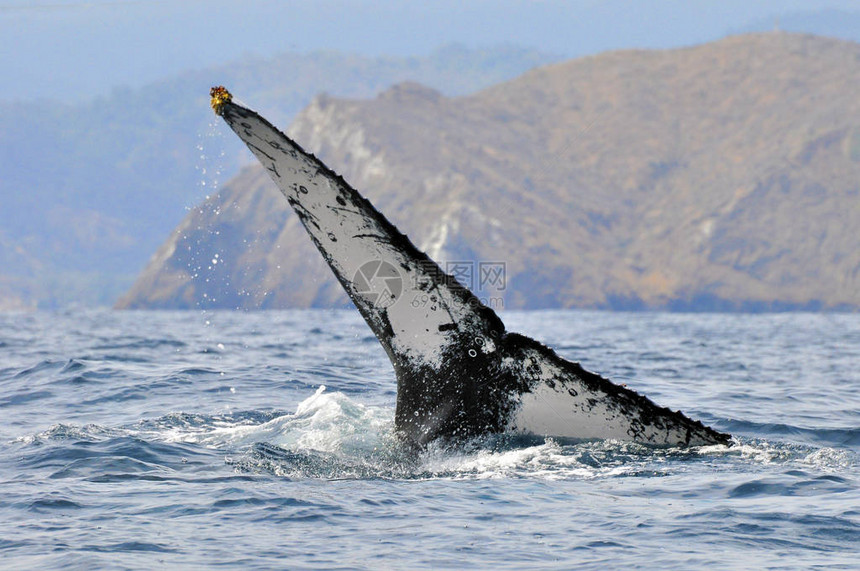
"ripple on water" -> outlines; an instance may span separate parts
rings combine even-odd
[[[156,559],[165,566],[282,566],[287,561],[327,568],[348,560],[358,567],[541,568],[550,566],[703,568],[844,566],[855,564],[858,544],[858,381],[849,341],[860,339],[860,320],[839,316],[837,327],[818,317],[764,316],[696,316],[547,312],[504,315],[512,330],[530,327],[593,369],[624,380],[664,405],[678,408],[736,435],[732,446],[656,450],[628,443],[486,438],[453,448],[436,443],[417,455],[400,447],[393,430],[395,381],[383,351],[353,313],[143,314],[105,312],[48,319],[38,315],[6,329],[14,338],[0,372],[0,402],[7,441],[0,454],[3,490],[0,517],[9,522],[0,543],[7,566],[144,567]]]

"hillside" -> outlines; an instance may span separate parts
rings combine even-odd
[[[0,260],[11,260],[0,267],[0,282],[8,283],[15,296],[30,305],[53,307],[69,304],[112,304],[131,284],[153,251],[190,208],[204,199],[212,185],[235,175],[250,158],[236,138],[222,136],[208,107],[208,87],[221,82],[243,86],[243,96],[267,106],[273,119],[287,124],[320,90],[349,97],[371,97],[396,82],[416,79],[451,94],[464,94],[516,76],[537,65],[558,59],[532,50],[507,47],[480,50],[451,46],[423,57],[371,58],[333,52],[287,53],[274,58],[250,58],[192,72],[139,89],[116,89],[111,95],[83,104],[68,105],[58,91],[57,100],[7,103],[0,117],[0,208]]]
[[[772,33],[731,37],[711,44],[676,50],[613,52],[547,66],[470,96],[448,97],[416,84],[402,84],[368,101],[319,97],[297,117],[288,132],[361,190],[425,251],[439,259],[506,262],[505,308],[544,307],[661,308],[695,310],[859,308],[860,304],[860,106],[860,44],[797,34]],[[345,297],[261,168],[252,165],[184,219],[118,306],[123,307],[306,307],[345,303]]]

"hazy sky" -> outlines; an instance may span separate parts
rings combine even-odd
[[[527,46],[570,57],[624,47],[667,47],[709,41],[756,20],[792,12],[831,9],[860,11],[859,0],[573,0],[437,0],[429,3],[400,0],[243,0],[113,0],[0,0],[0,74],[3,100],[46,97],[74,99],[105,93],[118,84],[137,86],[184,71],[233,60],[248,54],[270,56],[286,50],[301,51],[332,49],[371,55],[409,55],[426,53],[442,45],[458,42],[471,46],[487,46],[505,43]]]

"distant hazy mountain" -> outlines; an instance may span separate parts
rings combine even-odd
[[[113,84],[139,87],[186,70],[217,66],[235,54],[253,53],[268,56],[286,50],[301,52],[332,49],[347,53],[399,56],[428,53],[438,46],[459,42],[474,47],[506,42],[572,58],[624,48],[670,48],[712,41],[750,21],[822,6],[858,12],[858,0],[599,0],[436,0],[429,2],[330,0],[307,2],[259,0],[244,2],[73,0],[34,1],[7,0],[0,4],[0,54],[0,75],[3,79],[0,102],[43,96],[77,102],[104,92]],[[833,35],[826,29],[799,29],[806,32]]]
[[[321,90],[350,97],[371,97],[397,81],[417,80],[452,94],[462,94],[517,76],[528,69],[558,58],[530,50],[507,47],[475,51],[453,45],[421,58],[368,58],[339,53],[286,54],[272,59],[251,59],[185,75],[137,90],[115,90],[111,96],[80,105],[69,105],[60,100],[6,104],[0,116],[0,256],[0,285],[7,284],[5,297],[0,287],[0,298],[43,307],[61,306],[69,303],[112,304],[120,293],[126,290],[151,254],[189,208],[203,200],[217,180],[232,177],[250,157],[233,136],[223,138],[208,104],[208,88],[222,83],[270,111],[272,118],[285,124]]]
[[[614,52],[544,67],[471,96],[450,98],[415,84],[400,85],[367,102],[320,97],[299,115],[288,132],[362,191],[424,250],[442,260],[506,263],[505,306],[710,309],[860,308],[860,49],[857,43],[784,33],[739,36],[683,50]],[[345,296],[263,170],[255,164],[186,216],[118,306],[122,307],[307,307],[345,303]]]
[[[743,33],[777,31],[806,33],[860,42],[860,12],[852,12],[830,9],[831,10],[804,11],[775,14],[768,18],[759,19],[734,30],[734,33]]]

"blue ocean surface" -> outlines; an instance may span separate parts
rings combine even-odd
[[[689,314],[568,311],[505,312],[507,329],[531,335],[591,369],[734,436],[734,445],[664,450],[611,441],[572,444],[543,439],[521,442],[492,437],[454,449],[432,447],[416,457],[401,450],[392,431],[396,383],[385,353],[355,311],[215,312],[118,312],[106,310],[72,310],[62,313],[0,314],[0,568],[135,568],[523,569],[527,568],[760,569],[860,569],[860,314]]]

